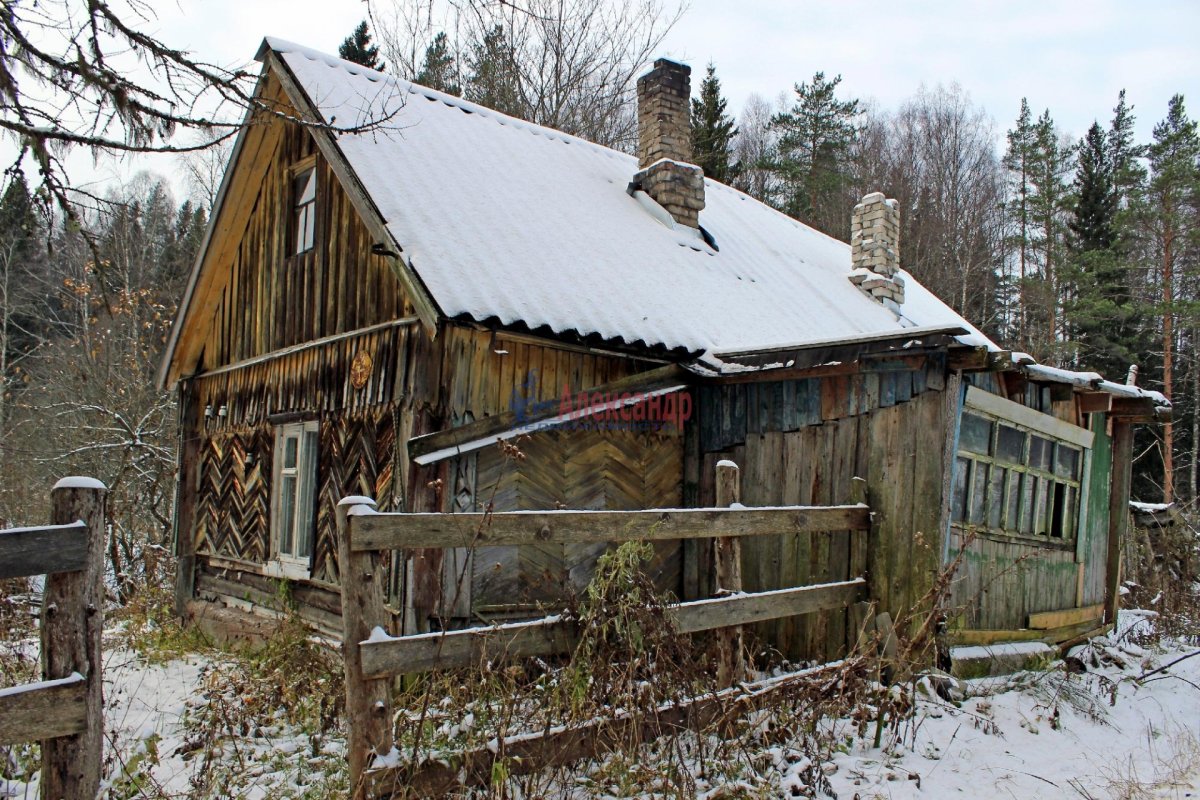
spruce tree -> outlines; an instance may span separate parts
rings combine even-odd
[[[433,89],[454,95],[462,95],[461,87],[458,81],[458,73],[455,56],[451,49],[448,37],[445,32],[439,32],[426,49],[421,70],[415,78],[415,82]]]
[[[1137,361],[1140,316],[1134,303],[1128,265],[1119,241],[1117,225],[1118,197],[1112,153],[1107,135],[1095,122],[1079,145],[1069,239],[1070,255],[1063,277],[1074,288],[1065,305],[1064,311],[1081,366],[1119,381],[1125,376],[1129,365]]]
[[[1067,178],[1072,171],[1074,145],[1063,144],[1050,113],[1046,109],[1034,125],[1033,148],[1029,164],[1033,190],[1028,199],[1028,206],[1037,237],[1036,250],[1040,263],[1040,275],[1027,297],[1032,305],[1033,323],[1030,340],[1031,349],[1036,357],[1058,362],[1063,359],[1064,338],[1060,308],[1064,298],[1060,272],[1065,256],[1066,235],[1065,214],[1069,207],[1070,199]]]
[[[512,46],[503,26],[497,25],[485,33],[482,40],[473,46],[468,65],[471,71],[466,84],[465,97],[472,101],[513,116],[523,117],[518,72]]]
[[[733,141],[737,134],[734,119],[726,114],[727,101],[721,94],[720,82],[715,73],[715,66],[709,63],[706,74],[701,84],[700,97],[691,100],[691,139],[694,162],[703,169],[705,176],[722,183],[731,183],[738,173],[737,165],[733,161]]]
[[[339,56],[344,59],[381,72],[384,71],[384,65],[378,56],[379,47],[373,44],[367,21],[363,20],[355,29],[353,33],[343,41],[339,48]]]
[[[858,135],[859,101],[837,98],[837,88],[841,81],[840,74],[827,81],[824,72],[815,72],[811,82],[795,85],[796,101],[791,109],[774,117],[771,125],[780,132],[776,169],[784,186],[784,194],[777,204],[784,212],[829,234],[843,239],[848,236],[848,220],[849,208],[845,206],[843,192],[850,180],[850,154]]]

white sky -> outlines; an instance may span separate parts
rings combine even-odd
[[[1153,124],[1164,116],[1169,97],[1184,92],[1192,118],[1200,117],[1200,2],[1193,0],[904,0],[888,2],[855,0],[787,2],[783,0],[695,0],[669,36],[662,53],[689,62],[698,78],[709,59],[715,63],[733,112],[739,112],[748,95],[756,91],[771,100],[818,70],[843,75],[845,95],[868,99],[885,109],[894,108],[923,85],[957,82],[995,119],[998,137],[1014,122],[1022,95],[1028,97],[1035,114],[1048,107],[1062,130],[1078,138],[1097,116],[1106,125],[1119,89],[1125,88],[1137,115],[1139,137],[1148,141]],[[167,43],[189,49],[201,58],[226,65],[250,61],[264,35],[277,36],[332,53],[367,11],[364,0],[153,0],[160,18],[152,25]],[[148,168],[166,174],[174,168],[169,158],[93,164],[90,158],[73,158],[78,180],[130,175],[135,169]]]

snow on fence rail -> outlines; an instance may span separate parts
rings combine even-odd
[[[469,547],[545,543],[594,543],[715,538],[713,565],[718,597],[672,605],[668,609],[680,633],[717,630],[718,680],[725,687],[745,677],[741,631],[742,625],[831,609],[847,608],[866,598],[865,546],[852,548],[851,580],[753,593],[743,593],[740,564],[741,537],[798,532],[862,532],[870,529],[865,482],[855,478],[850,504],[837,506],[741,507],[739,470],[731,461],[717,464],[716,508],[631,511],[567,511],[501,512],[487,514],[375,513],[370,497],[346,497],[338,506],[339,552],[342,574],[343,653],[346,677],[349,769],[355,797],[391,796],[379,787],[394,784],[402,773],[409,791],[422,784],[413,768],[394,764],[368,770],[368,758],[393,753],[391,678],[404,674],[466,666],[488,659],[569,653],[579,638],[575,622],[556,616],[524,622],[398,637],[389,635],[382,570],[385,552],[393,549]],[[561,736],[578,739],[578,731],[564,731]],[[554,732],[538,732],[537,737],[554,738]]]
[[[93,800],[100,789],[103,727],[101,638],[103,627],[103,563],[106,529],[104,484],[89,478],[64,478],[52,489],[52,524],[40,527],[18,528],[0,531],[0,579],[46,574],[41,623],[43,681],[0,689],[0,745],[42,740],[42,796],[75,800]]]

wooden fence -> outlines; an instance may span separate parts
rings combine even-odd
[[[403,786],[409,791],[430,783],[429,777],[396,766],[368,769],[372,754],[390,754],[393,746],[391,686],[395,676],[482,663],[489,659],[551,655],[570,652],[580,635],[573,621],[560,617],[434,633],[394,637],[387,634],[390,618],[385,602],[382,567],[390,550],[555,543],[568,544],[713,538],[716,597],[669,606],[668,611],[680,633],[718,630],[719,679],[726,687],[743,677],[741,625],[850,606],[866,597],[865,546],[853,549],[864,555],[851,566],[854,580],[752,593],[741,592],[740,537],[787,533],[852,532],[863,538],[871,526],[864,481],[856,481],[850,505],[749,508],[740,506],[738,468],[730,461],[717,465],[717,508],[628,511],[565,511],[444,514],[436,513],[376,513],[369,497],[344,497],[338,510],[347,705],[349,770],[356,797],[391,797],[388,787]]]
[[[0,689],[0,746],[40,740],[42,744],[41,797],[59,800],[94,800],[100,788],[103,738],[102,675],[103,590],[106,486],[91,478],[65,478],[52,489],[52,516],[50,526],[0,530],[0,579],[46,574],[41,616],[42,682]]]

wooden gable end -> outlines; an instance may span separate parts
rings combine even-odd
[[[396,276],[392,256],[371,252],[376,242],[345,188],[318,147],[313,130],[279,115],[250,123],[236,152],[191,294],[186,297],[172,358],[164,374],[167,383],[274,353],[307,342],[356,331],[414,315],[413,304]],[[314,247],[296,255],[293,184],[298,168],[314,167],[317,187]],[[266,73],[259,95],[287,115],[297,115],[274,73]]]

